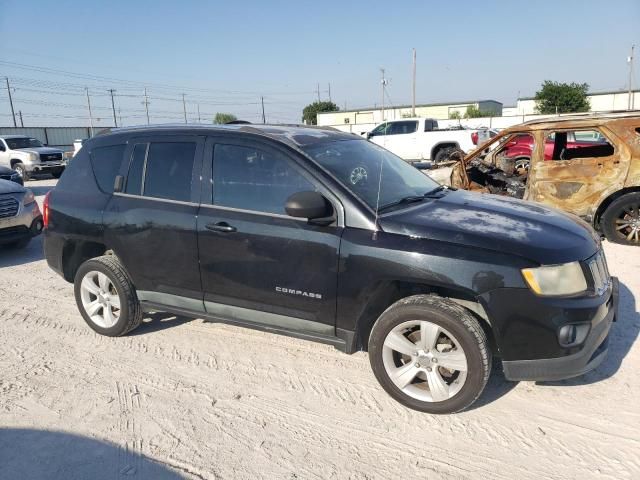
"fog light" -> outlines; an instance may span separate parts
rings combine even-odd
[[[561,327],[558,333],[558,339],[561,346],[566,347],[576,346],[584,342],[590,330],[590,323],[583,323],[581,324],[571,324]]]

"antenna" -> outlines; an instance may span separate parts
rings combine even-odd
[[[372,236],[372,240],[376,240],[379,229],[378,219],[379,217],[379,206],[381,190],[381,185],[383,168],[384,158],[384,153],[382,149],[380,152],[380,163],[379,178],[375,212],[374,229]],[[385,88],[387,84],[387,81],[385,77],[385,68],[380,68],[382,77],[381,81],[382,89],[382,124],[385,124],[384,113],[384,102]],[[383,144],[386,145],[387,126],[385,125],[383,136]]]

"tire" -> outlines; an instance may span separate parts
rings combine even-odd
[[[82,264],[75,275],[74,284],[74,291],[77,305],[86,323],[96,332],[106,336],[115,337],[125,335],[139,326],[142,321],[142,310],[134,287],[128,275],[118,259],[113,254],[88,260]],[[91,316],[87,308],[96,308]],[[85,282],[91,283],[88,289]],[[109,292],[108,296],[103,294]]]
[[[492,357],[485,332],[474,316],[461,306],[449,300],[430,295],[417,295],[400,300],[387,309],[378,319],[374,325],[369,338],[369,358],[373,372],[380,384],[389,395],[408,408],[433,414],[445,414],[458,412],[465,409],[475,402],[486,386],[491,370]],[[437,348],[422,348],[422,326],[427,343]],[[407,356],[395,348],[404,350],[409,347]],[[445,363],[453,368],[444,368]],[[395,372],[395,380],[391,379]]]
[[[19,173],[23,180],[24,181],[30,180],[29,179],[29,174],[26,169],[25,165],[21,162],[16,162],[12,167],[15,171]]]
[[[435,164],[439,164],[439,163],[447,161],[453,153],[458,151],[460,149],[453,147],[446,147],[439,150],[438,150],[433,160]]]
[[[61,177],[64,172],[64,168],[60,169],[52,170],[51,172],[51,176],[52,174],[53,178],[58,179]]]
[[[623,195],[612,202],[606,209],[601,219],[600,224],[602,230],[607,240],[613,243],[629,245],[640,246],[640,191]]]

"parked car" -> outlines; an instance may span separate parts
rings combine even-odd
[[[439,129],[437,120],[426,118],[413,118],[386,122],[379,125],[366,134],[367,139],[385,148],[400,157],[412,163],[430,160],[434,163],[438,163],[447,159],[455,151],[467,152],[474,148],[472,137],[478,134],[479,130],[473,130],[460,127],[443,129]]]
[[[20,135],[5,135],[0,137],[0,166],[10,167],[15,170],[26,180],[34,173],[49,173],[55,178],[60,178],[65,168],[66,163],[63,159],[63,153],[60,149],[43,146],[39,140],[31,137]]]
[[[456,159],[428,172],[437,181],[460,188],[513,196],[555,207],[582,217],[611,242],[640,246],[640,117],[636,113],[599,116],[577,116],[532,121],[506,129],[461,160]],[[518,161],[526,158],[524,165]]]
[[[22,185],[24,184],[23,179],[20,174],[16,171],[10,168],[4,166],[0,166],[0,180],[9,180]]]
[[[124,335],[141,325],[144,311],[162,311],[273,332],[330,344],[348,353],[366,349],[375,377],[391,396],[408,407],[432,413],[456,412],[474,403],[486,385],[494,355],[501,357],[505,376],[512,380],[555,380],[582,374],[596,367],[606,356],[608,333],[617,311],[617,281],[609,275],[598,235],[581,220],[535,204],[444,188],[387,150],[354,135],[329,129],[265,125],[203,126],[121,128],[87,141],[56,186],[45,198],[45,256],[49,266],[73,284],[77,305],[88,326],[107,337]]]
[[[0,248],[25,248],[32,238],[40,234],[43,228],[43,218],[32,191],[15,182],[0,179]]]

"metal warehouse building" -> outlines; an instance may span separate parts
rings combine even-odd
[[[628,91],[605,91],[589,93],[588,97],[590,104],[590,112],[619,111],[623,111],[629,109],[629,95]],[[535,114],[535,100],[533,97],[519,98],[515,106],[505,106],[502,110],[502,116],[531,115]],[[640,90],[633,90],[631,94],[631,110],[640,109]]]

